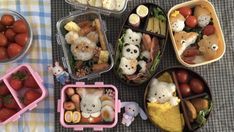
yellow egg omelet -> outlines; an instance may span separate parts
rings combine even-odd
[[[173,132],[182,132],[184,127],[184,120],[183,116],[180,112],[179,107],[179,105],[175,106],[173,106],[168,102],[167,102],[163,104],[155,103],[149,103],[147,104],[149,115],[154,124],[155,124],[161,128],[162,129],[166,131]]]

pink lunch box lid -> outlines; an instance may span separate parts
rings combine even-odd
[[[93,128],[94,131],[102,131],[104,127],[105,128],[111,128],[115,127],[118,121],[118,113],[120,113],[121,106],[121,102],[118,98],[118,91],[116,87],[112,85],[107,85],[102,82],[95,82],[97,83],[90,85],[92,84],[87,84],[87,85],[83,82],[77,82],[76,84],[72,84],[64,86],[61,92],[61,99],[59,100],[58,101],[57,111],[60,112],[60,121],[61,125],[67,128],[72,128],[77,131],[81,131],[85,128]],[[66,89],[70,87],[76,87],[81,88],[79,87],[92,88],[113,88],[113,89],[115,92],[115,121],[111,124],[89,124],[73,125],[69,125],[64,122],[64,114],[63,103],[65,100],[65,94],[64,94]]]
[[[19,106],[21,110],[19,111],[15,114],[3,122],[0,122],[0,125],[4,125],[10,122],[12,122],[16,121],[20,118],[21,114],[25,113],[27,110],[31,110],[35,108],[39,102],[43,100],[47,95],[48,94],[46,89],[43,84],[43,81],[37,72],[33,71],[33,70],[30,65],[26,64],[23,64],[14,68],[10,68],[10,69],[6,71],[7,74],[0,78],[0,81],[3,81],[16,101]],[[39,90],[41,91],[41,97],[36,100],[30,104],[25,107],[24,106],[20,101],[20,100],[17,96],[17,92],[12,88],[7,80],[11,75],[12,74],[23,68],[26,68],[30,73],[33,77],[39,86]]]

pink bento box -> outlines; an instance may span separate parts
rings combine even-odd
[[[72,128],[76,131],[81,131],[85,128],[93,128],[94,131],[101,131],[105,128],[111,128],[115,127],[118,121],[118,113],[120,113],[121,109],[121,102],[118,98],[118,91],[116,87],[112,85],[107,85],[102,82],[97,82],[94,84],[87,84],[87,85],[83,82],[76,82],[76,84],[72,84],[64,86],[61,92],[61,99],[59,100],[58,101],[57,111],[60,112],[60,122],[63,127],[68,128]],[[112,88],[114,90],[115,94],[115,101],[114,99],[115,105],[115,118],[112,124],[88,124],[70,125],[65,123],[64,118],[64,113],[65,111],[63,107],[63,103],[65,100],[65,90],[70,87],[83,88]]]
[[[10,122],[12,122],[16,121],[20,118],[21,114],[25,113],[27,110],[31,110],[35,108],[39,102],[43,100],[47,95],[47,92],[43,84],[43,81],[37,72],[33,71],[33,70],[30,65],[26,64],[25,64],[12,68],[6,71],[6,74],[2,77],[0,78],[0,82],[3,82],[9,90],[11,95],[12,95],[15,100],[20,108],[20,110],[9,118],[2,122],[0,122],[0,125],[4,125]],[[40,92],[41,96],[38,99],[26,106],[24,105],[20,99],[23,95],[26,90],[31,89],[29,88],[22,88],[21,90],[17,91],[16,91],[10,86],[9,81],[10,78],[12,74],[20,70],[25,70],[30,74],[32,75],[39,87],[40,88],[34,89],[32,89],[38,92]]]

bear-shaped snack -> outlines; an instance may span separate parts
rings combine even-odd
[[[79,37],[75,42],[75,43],[71,45],[71,51],[73,55],[75,60],[87,61],[93,58],[95,49],[97,47],[95,42],[93,42],[86,37]]]
[[[121,68],[122,72],[122,74],[127,75],[132,75],[136,72],[137,68],[137,63],[138,63],[136,59],[130,60],[132,59],[128,59],[124,57],[122,57],[120,63],[119,68]]]
[[[174,32],[178,32],[182,31],[185,27],[185,20],[184,16],[179,13],[179,11],[176,11],[170,15],[170,22],[172,29]]]
[[[139,57],[140,53],[140,52],[139,48],[135,45],[130,44],[126,43],[125,42],[122,53],[123,57],[124,57],[128,59],[137,59]]]
[[[198,21],[198,25],[203,28],[209,24],[211,20],[211,13],[204,7],[200,6],[196,6],[194,10],[194,16],[197,17]]]
[[[128,29],[127,28],[126,33],[124,37],[124,43],[126,43],[134,45],[138,45],[140,47],[141,40],[142,36],[142,33],[138,33],[131,30],[132,29]]]
[[[218,39],[216,35],[212,35],[208,36],[204,36],[203,39],[198,42],[199,47],[199,51],[202,53],[203,57],[207,60],[211,60],[217,58],[221,55],[221,47],[218,42]]]
[[[101,99],[100,99],[104,92],[103,90],[99,89],[94,89],[78,88],[77,91],[81,97],[80,108],[81,106],[81,122],[84,123],[100,123],[102,121],[101,112],[102,106]]]
[[[190,46],[190,45],[195,43],[198,36],[199,35],[195,32],[188,32],[188,33],[184,31],[180,31],[182,32],[177,32],[174,34],[174,38],[176,43],[176,47],[178,51],[178,54],[181,55],[182,55],[182,54],[187,47]]]
[[[147,99],[151,102],[153,102],[163,104],[167,102],[168,102],[173,106],[174,106],[178,105],[179,101],[180,101],[177,96],[176,98],[174,95],[175,90],[176,92],[176,88],[174,84],[172,83],[162,82],[157,79],[153,79],[150,85],[149,94],[148,92],[148,97]]]

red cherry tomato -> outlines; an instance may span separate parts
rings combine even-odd
[[[4,34],[0,33],[0,46],[6,46],[7,44],[7,39]]]
[[[0,61],[8,59],[8,57],[7,52],[5,47],[0,47]]]
[[[22,46],[24,46],[28,40],[28,35],[24,33],[22,34],[17,34],[15,37],[15,42],[21,45]]]
[[[21,20],[17,20],[13,25],[13,29],[15,33],[26,33],[28,30],[27,26],[25,21],[20,19]]]
[[[181,93],[183,97],[187,97],[191,95],[191,90],[189,85],[187,84],[180,84],[179,87]]]
[[[203,29],[203,33],[202,31],[203,35],[207,35],[207,36],[211,35],[215,33],[215,27],[212,25],[208,25]]]
[[[181,7],[179,10],[180,14],[184,16],[186,18],[192,14],[192,12],[191,8],[187,7]]]
[[[4,32],[6,29],[6,28],[3,24],[2,25],[0,21],[0,32]]]
[[[186,25],[191,28],[195,28],[197,26],[198,22],[196,17],[194,16],[188,16],[186,20]]]
[[[190,81],[190,85],[191,89],[194,93],[199,94],[203,92],[204,90],[204,85],[202,81],[198,79],[193,79]]]
[[[11,26],[14,22],[15,20],[13,16],[8,14],[6,14],[2,16],[1,19],[1,23],[6,26]]]
[[[13,42],[14,42],[14,41],[16,34],[12,29],[7,29],[5,33],[5,35],[8,41]]]
[[[12,43],[8,46],[7,51],[7,52],[10,58],[11,57],[12,58],[20,54],[23,48],[18,44],[14,43]]]

